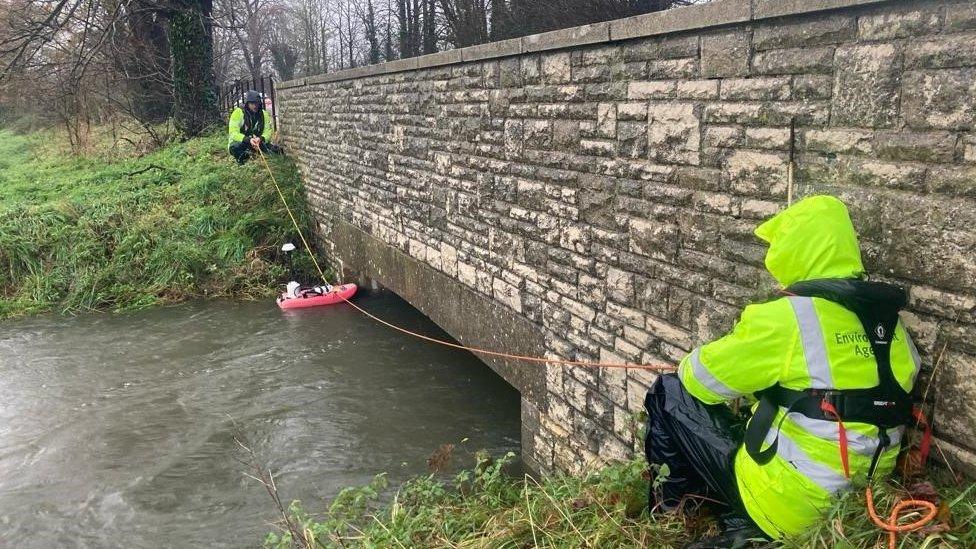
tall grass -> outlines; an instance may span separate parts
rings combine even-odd
[[[297,237],[262,165],[254,163],[239,168],[227,154],[225,138],[214,136],[171,145],[139,158],[64,155],[54,132],[20,135],[0,130],[0,317],[51,310],[69,312],[90,309],[124,310],[200,297],[258,298],[272,295],[286,275],[279,244]],[[287,159],[272,159],[272,167],[303,228],[310,225],[297,171]],[[308,261],[296,253],[296,270],[308,272]]]
[[[289,526],[266,536],[266,548],[283,549],[294,547],[389,547],[498,548],[555,547],[565,548],[678,547],[718,531],[705,506],[688,505],[687,509],[698,509],[683,515],[649,513],[646,503],[648,482],[643,459],[613,464],[582,477],[558,475],[537,480],[532,477],[507,475],[505,469],[513,454],[495,462],[481,453],[475,467],[446,480],[430,474],[404,483],[390,502],[382,503],[388,485],[383,474],[364,487],[348,488],[338,495],[323,514],[312,514],[298,501],[289,507]],[[854,490],[839,500],[822,521],[799,538],[769,545],[773,547],[862,548],[886,546],[887,537],[868,521],[862,490]],[[899,548],[976,547],[976,495],[971,484],[968,489],[944,481],[939,491],[943,509],[938,520],[923,532],[899,536]],[[881,513],[907,492],[893,484],[883,483],[876,490],[876,501]]]

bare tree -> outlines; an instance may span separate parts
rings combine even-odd
[[[272,11],[274,6],[271,0],[217,0],[215,18],[223,23],[224,27],[229,30],[235,40],[240,55],[251,78],[257,79],[264,75],[265,53],[270,45],[268,38],[271,32],[273,18]]]

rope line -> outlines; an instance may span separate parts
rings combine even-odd
[[[451,348],[468,351],[477,355],[514,360],[538,364],[545,364],[594,368],[643,370],[661,372],[675,371],[677,367],[668,365],[643,364],[620,362],[603,362],[559,359],[509,353],[465,345],[425,335],[394,324],[375,315],[362,308],[340,294],[342,300],[360,313],[376,322],[406,335],[432,343]],[[263,152],[259,148],[258,153],[281,200],[295,229],[298,233],[305,248],[323,282],[329,285],[337,285],[330,282],[320,266],[283,193]]]
[[[914,499],[902,499],[895,504],[891,511],[887,522],[881,519],[876,512],[872,489],[869,485],[864,492],[869,516],[876,527],[887,532],[889,539],[889,549],[895,549],[897,545],[897,533],[911,532],[922,528],[934,520],[939,512],[936,505],[930,501]],[[907,510],[917,511],[926,510],[926,514],[913,522],[905,524],[899,524],[899,516]]]

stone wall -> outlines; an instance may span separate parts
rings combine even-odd
[[[928,374],[937,371],[928,399],[935,403],[940,451],[957,463],[976,463],[976,62],[976,3],[970,1],[770,0],[718,0],[712,3],[292,81],[280,86],[280,118],[285,142],[301,166],[323,240],[343,266],[368,274],[402,294],[460,340],[497,348],[582,360],[676,363],[690,348],[729,329],[742,305],[769,294],[774,284],[761,265],[764,251],[751,230],[785,206],[791,139],[796,160],[795,196],[832,193],[850,204],[871,274],[910,289],[911,310],[903,315],[923,354]],[[577,470],[591,463],[634,455],[633,418],[653,377],[645,372],[540,366],[488,361],[523,393],[524,451],[532,468]]]

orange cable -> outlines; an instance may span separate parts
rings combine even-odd
[[[928,524],[937,516],[938,510],[937,506],[930,501],[914,499],[905,499],[896,503],[891,512],[887,522],[883,521],[877,514],[874,504],[872,488],[868,486],[865,492],[865,497],[869,516],[874,524],[879,528],[887,532],[889,536],[889,549],[895,549],[897,544],[897,533],[909,532],[917,530]],[[923,517],[911,523],[898,525],[899,516],[905,509],[929,510]]]
[[[516,360],[532,363],[587,367],[593,368],[624,369],[631,369],[663,372],[676,370],[676,366],[666,365],[640,364],[630,363],[608,363],[604,362],[555,359],[502,352],[464,345],[424,335],[396,325],[380,318],[360,307],[346,298],[340,296],[342,300],[367,317],[383,325],[400,332],[419,339],[444,346],[468,351],[479,355]],[[288,204],[286,199],[277,182],[263,152],[258,148],[259,154],[281,200],[299,236],[321,279],[327,284],[331,285],[316,259],[312,250]]]

